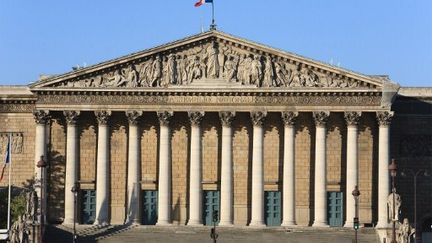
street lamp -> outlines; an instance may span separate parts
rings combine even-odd
[[[355,203],[355,216],[353,222],[355,233],[355,242],[357,243],[358,238],[357,235],[357,231],[359,228],[358,208],[358,198],[360,195],[360,190],[359,192],[358,187],[357,184],[352,192],[353,197],[354,195]]]
[[[40,225],[39,242],[43,243],[44,227],[45,219],[44,210],[45,204],[44,206],[45,188],[44,176],[45,178],[44,172],[47,165],[46,161],[44,159],[44,155],[40,156],[40,160],[38,161],[36,166],[41,169],[40,180],[40,190],[41,188],[40,195],[40,205],[39,203],[40,209]]]
[[[74,185],[71,190],[73,192],[74,196],[74,206],[73,227],[73,243],[77,243],[76,225],[77,217],[77,198],[79,190],[79,183],[77,182],[75,182]]]
[[[392,206],[393,204],[392,215],[393,215],[392,220],[392,239],[391,243],[397,243],[396,240],[396,235],[395,222],[396,224],[395,216],[396,212],[395,211],[395,195],[396,191],[395,184],[395,178],[397,174],[397,167],[394,159],[392,159],[392,161],[388,168],[390,172],[390,174],[392,178],[392,191],[393,201]]]
[[[422,169],[415,171],[408,169],[407,172],[413,177],[414,189],[414,220],[415,238],[415,242],[417,242],[417,236],[416,238],[417,232],[417,227],[416,229],[417,219],[417,199],[416,201],[417,192],[416,194],[417,188],[417,177],[422,175],[425,176],[430,176],[427,170]],[[405,177],[408,176],[406,172],[404,171],[400,174]]]

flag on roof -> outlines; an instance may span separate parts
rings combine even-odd
[[[212,0],[198,0],[198,2],[196,2],[194,6],[197,7],[198,7],[204,4],[205,3],[211,3],[214,1]]]

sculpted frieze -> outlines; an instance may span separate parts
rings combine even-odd
[[[12,154],[19,154],[23,152],[23,143],[24,137],[23,133],[19,133],[13,132],[11,135],[12,142],[11,143],[11,148]],[[5,155],[6,154],[6,150],[9,139],[9,133],[0,133],[0,156],[1,154],[3,159]]]
[[[186,49],[171,50],[161,53],[157,53],[122,66],[116,66],[89,77],[78,78],[78,80],[67,80],[54,84],[55,87],[77,87],[82,88],[86,87],[99,88],[124,88],[186,86],[191,84],[196,80],[208,80],[221,79],[227,82],[234,82],[245,85],[260,87],[277,87],[330,88],[348,88],[367,87],[359,81],[340,76],[336,76],[316,70],[304,64],[294,64],[285,59],[273,55],[269,53],[258,53],[236,46],[212,40]]]
[[[170,96],[164,95],[115,95],[64,95],[55,94],[51,95],[42,95],[39,97],[38,104],[54,104],[81,105],[85,104],[90,105],[117,105],[121,104],[128,105],[169,105],[173,104],[178,105],[230,105],[234,104],[255,105],[276,105],[305,106],[379,106],[381,101],[381,96],[375,96],[352,95],[346,96],[293,96],[289,95],[285,96],[265,96],[231,95],[221,95],[217,96],[203,95],[174,95]]]

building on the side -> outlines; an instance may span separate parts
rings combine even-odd
[[[42,172],[35,165],[42,155],[50,166],[46,169],[48,222],[68,224],[73,222],[74,209],[72,187],[76,181],[80,186],[78,214],[80,224],[122,224],[129,223],[167,225],[210,225],[212,210],[219,210],[220,225],[281,226],[341,226],[352,227],[355,214],[355,202],[352,192],[356,185],[360,191],[358,210],[361,225],[380,228],[388,227],[387,201],[391,182],[388,166],[393,157],[396,161],[399,172],[405,171],[406,178],[398,174],[396,181],[397,192],[402,195],[401,217],[413,220],[413,178],[409,172],[423,169],[432,172],[432,88],[403,88],[385,76],[365,75],[242,39],[219,31],[213,30],[122,57],[59,75],[45,77],[26,86],[0,86],[0,126],[2,155],[4,151],[7,132],[13,132],[13,184],[20,187],[32,178],[39,179]],[[417,231],[425,231],[432,218],[432,178],[419,175],[417,179]]]

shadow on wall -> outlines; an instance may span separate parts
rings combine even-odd
[[[48,177],[47,186],[47,193],[48,197],[47,202],[48,213],[47,217],[49,223],[57,224],[62,222],[64,218],[64,208],[65,186],[65,168],[66,160],[64,156],[57,151],[50,151],[49,154],[47,173]]]

